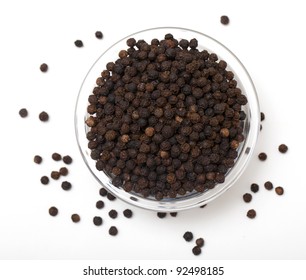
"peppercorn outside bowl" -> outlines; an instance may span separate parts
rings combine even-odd
[[[76,103],[75,114],[75,129],[78,146],[85,163],[92,174],[101,186],[105,187],[112,194],[126,202],[142,208],[162,212],[171,212],[183,210],[201,206],[210,202],[218,197],[235,184],[246,168],[254,151],[259,131],[260,119],[260,113],[258,100],[255,87],[246,69],[236,56],[225,46],[211,37],[199,32],[187,29],[174,27],[160,27],[137,32],[126,37],[117,42],[107,49],[96,61],[90,69],[85,78],[81,86]],[[117,60],[119,51],[127,49],[126,42],[128,38],[135,38],[136,40],[144,40],[149,43],[152,39],[156,38],[162,40],[167,33],[172,34],[177,40],[184,39],[190,40],[194,38],[198,39],[198,49],[217,54],[218,58],[227,62],[227,69],[233,72],[239,87],[244,95],[247,97],[248,103],[241,108],[246,114],[243,127],[243,134],[245,138],[238,148],[238,156],[235,160],[235,164],[226,174],[224,183],[216,184],[214,188],[201,192],[194,191],[175,198],[165,198],[161,200],[156,200],[155,197],[144,197],[137,193],[125,191],[122,187],[115,187],[112,183],[112,179],[105,172],[96,170],[96,161],[91,158],[91,151],[88,147],[87,133],[90,129],[85,122],[89,116],[87,112],[88,100],[89,95],[91,95],[96,84],[96,80],[106,68],[106,63]]]

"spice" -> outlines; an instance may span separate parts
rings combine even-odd
[[[40,65],[40,68],[41,72],[47,72],[48,68],[48,65],[45,63],[44,63]]]
[[[172,217],[176,217],[178,213],[176,212],[170,212],[170,214]]]
[[[49,214],[52,216],[56,216],[58,213],[58,209],[55,207],[53,206],[49,208]]]
[[[42,162],[42,157],[38,155],[35,155],[33,161],[34,159],[34,163],[39,164]]]
[[[192,232],[188,231],[184,233],[183,238],[188,242],[189,242],[193,239],[193,235]]]
[[[68,170],[66,167],[61,167],[59,171],[60,175],[65,176],[67,176],[69,171]]]
[[[272,182],[268,181],[264,183],[264,187],[268,190],[272,190],[273,188],[273,186]]]
[[[247,217],[251,219],[254,219],[256,216],[256,211],[253,209],[251,209],[247,211]]]
[[[71,218],[74,223],[78,223],[80,220],[80,216],[77,214],[72,214]]]
[[[57,171],[52,171],[50,176],[51,176],[52,179],[57,180],[60,178],[60,173]]]
[[[116,236],[118,234],[118,230],[115,226],[111,226],[109,229],[109,234],[112,236]]]
[[[280,186],[276,187],[275,190],[276,194],[281,195],[283,195],[284,191],[284,189]]]
[[[200,238],[196,239],[196,245],[200,247],[203,247],[204,245],[204,239],[203,238]]]
[[[103,201],[100,200],[96,202],[96,207],[97,209],[101,209],[104,208],[104,204],[105,205]]]
[[[102,39],[103,37],[103,33],[101,31],[97,31],[96,30],[95,35],[97,39]]]
[[[62,189],[65,190],[70,190],[72,186],[70,182],[66,181],[63,181],[61,185]]]
[[[288,146],[284,144],[281,144],[281,146],[280,144],[278,148],[279,152],[284,153],[286,153],[288,150]]]
[[[24,118],[28,116],[28,112],[26,108],[23,108],[19,110],[19,113],[20,117]]]
[[[162,219],[163,217],[164,219],[167,215],[167,213],[163,212],[157,212],[157,216]]]
[[[42,184],[47,185],[49,182],[49,178],[46,176],[42,176],[40,180]]]
[[[52,155],[52,159],[56,161],[60,161],[62,158],[60,154],[58,153],[53,153]]]
[[[39,115],[39,119],[43,122],[45,122],[49,120],[49,116],[48,113],[47,113],[44,111],[42,111]]]
[[[112,180],[112,184],[129,192],[134,192],[145,197],[153,197],[157,200],[172,198],[194,192],[204,192],[225,181],[227,172],[234,166],[240,146],[245,138],[242,128],[246,117],[243,106],[247,104],[247,98],[238,87],[233,73],[227,69],[227,62],[218,59],[218,55],[198,48],[198,41],[194,38],[189,41],[184,39],[179,42],[170,34],[166,34],[163,40],[152,39],[151,45],[143,40],[127,39],[127,50],[122,49],[118,53],[118,58],[107,64],[96,81],[96,86],[89,97],[88,116],[85,122],[89,129],[87,133],[88,147],[91,151],[90,157],[96,161],[97,170],[105,172]],[[211,173],[206,177],[202,174]]]
[[[255,183],[252,183],[250,188],[253,193],[257,193],[259,190],[259,185]]]
[[[72,158],[68,155],[67,155],[63,157],[63,161],[64,163],[69,165],[70,164],[72,163]]]
[[[119,213],[115,210],[114,209],[110,210],[108,214],[109,214],[109,217],[113,219],[117,218],[118,214]]]
[[[75,46],[81,48],[79,47],[83,47],[83,42],[81,40],[77,40],[74,42]]]
[[[265,119],[265,115],[262,111],[260,114],[261,121],[264,121]]]
[[[104,197],[105,196],[107,196],[108,192],[105,188],[101,188],[99,191],[99,194]]]
[[[123,215],[127,218],[131,218],[133,214],[131,210],[130,209],[126,209],[123,211]]]
[[[267,158],[267,154],[263,152],[259,154],[258,157],[261,161],[265,161]]]
[[[106,195],[108,199],[108,200],[112,201],[116,199],[116,197],[110,193],[106,193],[108,194]]]
[[[245,193],[243,196],[243,198],[244,202],[249,203],[252,199],[252,195],[249,193]]]
[[[102,218],[98,216],[95,216],[93,219],[93,221],[94,225],[99,226],[101,226],[103,222]]]
[[[196,256],[201,254],[201,250],[202,251],[200,246],[197,246],[193,247],[192,251],[195,256],[196,254]]]
[[[223,15],[222,17],[221,15],[220,22],[224,25],[230,24],[229,23],[229,17],[225,15]]]

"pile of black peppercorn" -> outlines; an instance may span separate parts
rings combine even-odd
[[[127,40],[127,50],[121,50],[117,61],[107,63],[106,68],[97,79],[93,93],[88,98],[89,104],[87,108],[88,115],[86,123],[90,130],[87,132],[88,146],[91,151],[91,158],[96,161],[96,168],[107,173],[116,187],[123,187],[124,191],[138,193],[145,197],[152,196],[157,200],[182,196],[192,191],[202,192],[213,188],[216,184],[224,182],[226,173],[233,167],[238,154],[237,149],[244,140],[243,125],[246,115],[242,108],[247,102],[247,98],[238,87],[233,72],[227,70],[227,63],[223,60],[219,60],[217,55],[204,50],[199,50],[197,39],[177,41],[171,34],[166,34],[163,40],[153,39],[150,44],[142,40],[136,41],[133,37]]]

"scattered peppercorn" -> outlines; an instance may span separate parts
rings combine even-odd
[[[102,39],[103,37],[103,33],[101,31],[97,31],[96,30],[95,35],[97,39]]]
[[[247,217],[251,219],[255,218],[256,216],[256,211],[253,209],[251,209],[247,211]]]
[[[272,190],[273,188],[273,186],[272,182],[268,181],[264,183],[264,187],[268,190]]]
[[[79,47],[83,47],[83,42],[81,40],[77,40],[74,42],[75,46],[81,48]]]
[[[68,170],[66,167],[61,167],[59,171],[60,175],[63,176],[67,176],[69,171]]]
[[[267,158],[267,154],[263,152],[259,154],[258,157],[261,161],[265,161]]]
[[[63,181],[61,185],[62,189],[65,190],[70,190],[72,186],[72,184],[71,183],[67,181]]]
[[[204,239],[203,238],[200,238],[196,239],[196,245],[200,247],[203,247],[204,245]]]
[[[72,162],[72,158],[68,155],[67,155],[63,157],[63,162],[66,164],[71,164]]]
[[[38,155],[35,155],[34,158],[34,163],[39,164],[42,162],[42,157]]]
[[[52,155],[52,159],[56,161],[60,161],[62,158],[60,154],[58,153],[53,153]]]
[[[44,63],[40,65],[40,68],[41,72],[47,72],[48,68],[48,65],[45,63]]]
[[[157,216],[162,219],[163,217],[164,219],[167,215],[167,213],[163,212],[157,212]]]
[[[28,116],[28,112],[26,108],[23,108],[19,110],[19,113],[20,117],[24,118]]]
[[[130,209],[126,209],[123,211],[123,215],[127,218],[131,218],[133,214],[133,213]]]
[[[221,15],[220,22],[224,25],[230,24],[229,23],[229,17],[225,15],[223,15],[222,17]]]
[[[175,217],[176,217],[178,213],[176,212],[170,212],[170,216]]]
[[[193,238],[193,236],[192,232],[190,232],[188,231],[184,233],[183,238],[188,242],[190,242]]]
[[[49,120],[49,116],[48,113],[47,113],[44,111],[42,111],[39,115],[39,119],[43,122],[45,122]]]
[[[252,195],[249,193],[245,193],[243,196],[243,198],[244,202],[249,203],[252,199]]]
[[[201,204],[200,208],[204,208],[208,205],[206,204],[202,205]]]
[[[105,196],[107,196],[108,192],[105,188],[101,188],[99,191],[99,194],[104,197]]]
[[[104,208],[104,204],[105,205],[103,201],[100,200],[96,202],[96,207],[97,209],[101,209]]]
[[[47,185],[49,182],[49,177],[45,176],[42,176],[40,180],[42,184]]]
[[[109,217],[113,219],[117,218],[118,214],[119,213],[115,210],[114,209],[110,210],[108,214],[109,214]]]
[[[93,221],[94,225],[99,226],[101,226],[103,222],[102,218],[98,216],[95,216],[93,219]]]
[[[280,144],[278,148],[279,152],[284,153],[286,153],[288,150],[288,146],[284,144],[281,144],[281,146]]]
[[[283,195],[284,191],[283,187],[279,186],[275,188],[275,190],[276,194],[281,195]]]
[[[49,208],[49,214],[52,216],[56,216],[58,213],[58,209],[55,207],[53,206]]]
[[[196,254],[196,256],[201,254],[201,250],[202,251],[200,246],[197,246],[193,247],[192,251],[195,256]]]
[[[107,193],[107,196],[108,200],[112,201],[116,199],[116,197],[110,193]]]
[[[109,234],[112,236],[116,236],[118,234],[118,230],[115,226],[111,226],[109,229]]]
[[[77,214],[72,214],[71,218],[74,223],[76,223],[80,222],[80,216]]]
[[[265,115],[262,111],[260,114],[261,121],[264,121],[265,119]]]
[[[52,171],[50,177],[55,180],[58,180],[60,177],[60,173],[57,171]]]
[[[257,193],[259,190],[259,185],[255,183],[252,183],[250,188],[253,193]]]

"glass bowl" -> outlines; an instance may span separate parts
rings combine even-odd
[[[111,193],[124,201],[136,206],[147,209],[163,212],[173,212],[188,209],[206,204],[219,196],[235,184],[237,180],[243,173],[250,159],[256,145],[259,129],[260,117],[260,113],[257,95],[254,85],[246,69],[236,56],[226,47],[216,40],[202,33],[187,29],[172,27],[164,27],[145,30],[130,35],[122,39],[110,47],[100,56],[89,70],[82,84],[78,95],[75,112],[75,129],[78,145],[84,161],[94,177],[96,178],[100,185],[104,187]],[[239,87],[248,100],[247,104],[242,107],[246,114],[246,118],[244,122],[244,132],[245,140],[240,145],[238,149],[238,156],[233,167],[227,172],[224,183],[217,184],[214,188],[201,193],[195,191],[179,197],[157,200],[153,197],[144,198],[139,194],[130,192],[126,192],[123,188],[114,186],[111,182],[111,178],[103,172],[96,169],[95,165],[96,161],[89,156],[91,151],[88,147],[88,141],[86,137],[89,127],[84,123],[88,116],[87,112],[88,98],[96,84],[96,80],[101,74],[102,70],[106,69],[106,63],[117,60],[119,51],[123,49],[127,49],[126,40],[132,37],[138,40],[142,39],[149,43],[154,38],[163,39],[166,33],[171,33],[177,40],[184,39],[190,40],[195,37],[198,41],[198,50],[206,49],[210,53],[216,53],[219,58],[227,62],[227,70],[231,70],[234,74]]]

